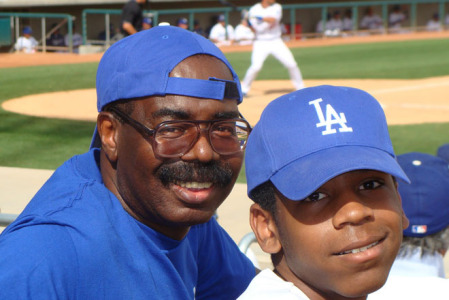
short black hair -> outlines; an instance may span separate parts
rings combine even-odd
[[[266,181],[253,189],[249,196],[255,203],[259,204],[261,208],[271,213],[273,217],[275,217],[276,205],[276,199],[275,195],[276,193],[276,189],[274,185],[273,185],[271,181]]]

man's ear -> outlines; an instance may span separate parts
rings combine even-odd
[[[112,113],[108,112],[100,112],[97,118],[97,129],[100,137],[101,143],[101,148],[107,157],[111,162],[115,162],[117,159],[117,148],[118,128],[119,124],[118,120],[114,117]]]
[[[278,235],[277,229],[274,218],[271,213],[261,208],[260,205],[255,203],[250,208],[250,225],[258,241],[259,245],[264,252],[271,254],[275,254],[282,250],[282,246],[279,240]]]

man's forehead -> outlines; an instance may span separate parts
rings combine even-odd
[[[239,116],[238,106],[236,100],[222,100],[206,99],[191,97],[176,95],[168,95],[164,97],[155,96],[142,99],[141,103],[142,103],[146,116],[151,118],[170,117],[184,119],[196,119],[225,118],[223,117],[235,118]]]

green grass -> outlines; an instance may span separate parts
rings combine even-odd
[[[449,75],[449,56],[446,51],[449,47],[449,40],[436,40],[412,41],[302,48],[296,48],[292,50],[298,62],[305,79],[372,78],[410,79]],[[73,155],[84,152],[88,149],[95,123],[87,122],[29,117],[8,112],[0,109],[0,166],[8,166],[53,169]],[[0,103],[8,99],[38,93],[89,88],[94,88],[97,63],[40,66],[0,69]],[[395,151],[399,154],[412,151],[416,151],[434,154],[439,145],[449,142],[449,123],[442,124],[406,125],[389,126]],[[257,79],[288,79],[288,72],[274,59],[269,57]],[[240,77],[243,77],[250,62],[250,53],[227,53],[228,58]],[[243,168],[238,182],[246,182]]]

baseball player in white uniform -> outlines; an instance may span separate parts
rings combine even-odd
[[[300,89],[304,87],[302,76],[297,64],[290,50],[283,41],[281,37],[281,30],[280,21],[282,17],[282,7],[274,0],[262,0],[251,7],[248,14],[250,23],[254,30],[256,37],[254,42],[251,60],[251,64],[247,71],[242,83],[242,91],[245,96],[248,93],[252,83],[261,69],[266,58],[271,54],[287,68],[292,82],[296,89]]]

